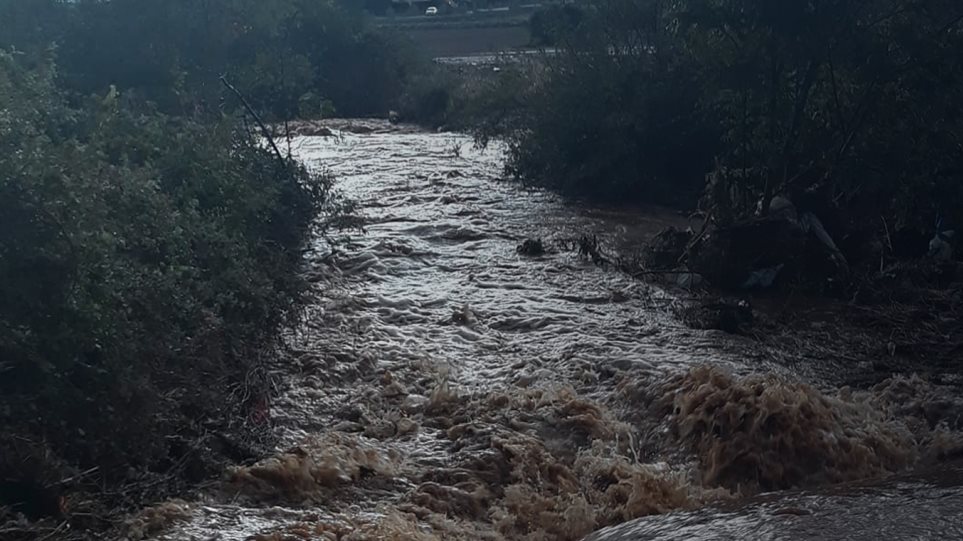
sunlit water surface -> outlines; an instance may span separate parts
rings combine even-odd
[[[615,211],[566,204],[550,195],[502,181],[502,149],[476,149],[468,137],[363,121],[336,137],[298,137],[292,150],[311,167],[337,176],[337,189],[356,205],[352,213],[361,230],[329,231],[330,239],[319,238],[307,272],[319,285],[318,299],[308,308],[306,322],[287,337],[292,350],[277,369],[280,397],[272,405],[273,424],[281,435],[276,457],[227,474],[224,482],[195,501],[168,503],[134,520],[134,534],[171,539],[575,539],[600,527],[649,513],[658,513],[590,535],[593,540],[707,539],[963,539],[963,493],[957,468],[806,492],[774,493],[736,501],[699,486],[689,456],[667,447],[663,419],[651,418],[643,405],[627,399],[618,382],[636,381],[655,390],[668,376],[705,362],[735,374],[763,372],[795,377],[778,358],[787,353],[764,350],[747,339],[686,328],[672,314],[678,296],[579,258],[566,244],[581,235],[597,235],[612,249],[629,250],[668,225],[687,226],[684,217],[658,209]],[[518,254],[515,248],[527,238],[542,238],[549,252],[536,258]]]

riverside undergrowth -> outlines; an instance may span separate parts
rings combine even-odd
[[[56,85],[57,71],[53,60],[28,61],[18,54],[0,53],[0,296],[0,422],[5,436],[0,444],[0,519],[19,513],[31,518],[68,517],[76,529],[104,527],[105,509],[137,500],[137,494],[162,491],[178,481],[197,481],[220,471],[222,458],[242,459],[262,431],[257,427],[269,385],[260,368],[280,326],[295,319],[308,283],[300,276],[302,249],[328,193],[329,179],[311,173],[289,157],[274,153],[233,116],[205,122],[185,117],[173,117],[131,105],[117,88],[85,99],[67,95]]]

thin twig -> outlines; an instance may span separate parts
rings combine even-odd
[[[287,119],[284,122],[285,133],[285,137],[287,146],[287,158],[290,159],[292,158],[292,139],[289,122]]]
[[[685,249],[676,262],[681,264],[695,246],[700,242],[707,232],[713,215],[713,209],[710,209],[706,214],[706,216],[699,233],[692,238],[687,244]]]
[[[220,80],[224,86],[237,96],[245,108],[258,124],[263,134],[269,142],[282,166],[286,166],[286,162],[283,156],[269,130],[247,100],[242,93],[227,80],[225,75],[221,75]]]
[[[70,482],[87,476],[98,471],[101,467],[96,466],[78,474],[56,482],[48,486],[48,488],[53,486],[62,485]]]
[[[44,537],[38,539],[37,541],[45,541],[51,538],[58,533],[69,524],[69,521],[64,521],[55,529]]]
[[[891,254],[894,253],[894,250],[891,236],[885,216],[881,216],[881,219],[884,226],[884,230],[886,235],[887,244]]]

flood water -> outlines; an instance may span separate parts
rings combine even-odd
[[[358,121],[337,137],[300,137],[293,141],[294,152],[310,166],[337,176],[337,189],[355,205],[350,214],[360,229],[330,232],[317,240],[306,271],[319,288],[302,325],[288,333],[289,350],[275,367],[279,396],[271,406],[272,427],[281,437],[275,454],[254,465],[235,468],[199,496],[159,504],[131,518],[129,538],[180,539],[400,539],[642,540],[647,539],[932,539],[963,539],[963,474],[947,457],[957,453],[959,412],[953,399],[919,378],[896,378],[863,392],[836,388],[833,382],[808,380],[787,361],[794,353],[716,331],[690,330],[676,316],[688,294],[640,281],[580,258],[571,241],[583,235],[596,236],[613,252],[632,250],[667,225],[688,226],[684,216],[658,209],[618,211],[566,204],[552,196],[502,181],[502,150],[474,148],[467,136]],[[528,238],[543,240],[544,255],[521,255],[515,248]]]

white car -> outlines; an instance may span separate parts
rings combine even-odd
[[[438,8],[433,6],[432,7],[428,7],[425,12],[426,17],[427,16],[436,15],[438,14]]]

